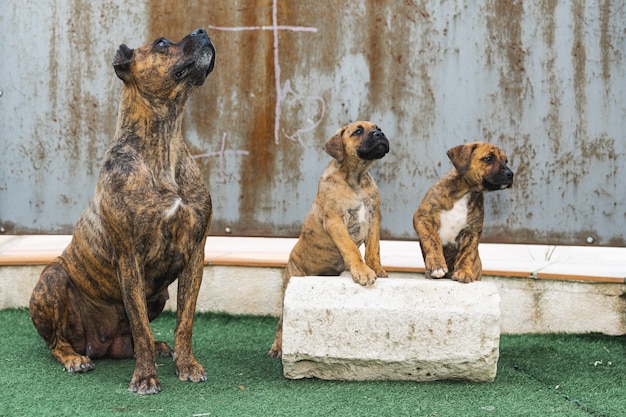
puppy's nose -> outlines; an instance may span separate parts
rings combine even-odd
[[[200,28],[199,28],[195,30],[191,33],[191,36],[205,35],[206,36],[207,34],[205,30]]]
[[[512,170],[508,169],[505,171],[505,175],[508,179],[512,179],[514,176],[514,174]]]
[[[373,133],[373,137],[377,139],[385,135],[380,131],[374,131]]]

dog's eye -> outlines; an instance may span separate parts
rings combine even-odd
[[[155,42],[155,46],[160,47],[169,47],[171,43],[170,42],[168,39],[164,38],[161,38],[156,41]]]
[[[352,134],[351,136],[361,136],[363,133],[363,128],[359,126]]]
[[[485,163],[490,164],[494,162],[494,157],[491,155],[489,155],[481,159],[485,162]]]

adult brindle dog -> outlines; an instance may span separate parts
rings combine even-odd
[[[54,356],[69,372],[84,372],[94,369],[93,358],[137,358],[129,389],[144,395],[161,391],[155,360],[156,355],[173,356],[179,379],[198,382],[206,380],[205,372],[192,353],[192,328],[197,298],[202,278],[205,240],[211,223],[212,212],[210,196],[201,179],[199,171],[183,141],[181,125],[185,105],[192,91],[203,83],[215,64],[215,49],[204,29],[197,29],[176,44],[162,37],[151,44],[133,50],[122,44],[115,56],[113,64],[116,74],[123,82],[116,133],[101,170],[94,197],[77,222],[71,242],[60,256],[47,265],[33,291],[30,303],[32,321]],[[177,319],[174,351],[166,343],[154,341],[149,322],[160,314],[168,297],[168,286],[178,278]]]

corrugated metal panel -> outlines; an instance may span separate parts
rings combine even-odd
[[[8,0],[0,6],[0,21],[6,50],[0,77],[0,138],[4,148],[0,171],[0,223],[8,233],[69,233],[93,192],[98,170],[114,129],[121,83],[112,72],[111,61],[120,42],[135,48],[162,35],[178,40],[198,26],[207,29],[217,48],[217,66],[207,82],[190,100],[184,128],[188,143],[202,170],[214,198],[214,234],[296,236],[316,190],[317,181],[329,158],[320,147],[339,127],[357,119],[370,119],[379,125],[391,140],[392,152],[372,168],[383,198],[383,238],[415,239],[411,217],[427,188],[451,167],[445,155],[446,149],[466,141],[486,140],[505,148],[517,178],[513,189],[490,194],[486,199],[485,241],[580,244],[626,245],[626,188],[620,185],[626,151],[626,33],[626,9],[622,1],[485,1],[366,1],[358,2],[265,0],[211,1],[90,1],[44,2]]]

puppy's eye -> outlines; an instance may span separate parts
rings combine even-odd
[[[352,136],[359,136],[363,134],[363,128],[359,126],[351,135]]]
[[[485,156],[487,157],[482,158],[483,161],[488,164],[492,164],[494,161],[494,157],[491,155]]]

